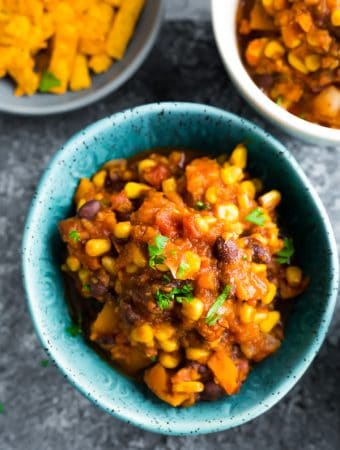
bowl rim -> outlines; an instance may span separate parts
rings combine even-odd
[[[126,82],[130,79],[143,63],[153,47],[161,27],[165,13],[165,0],[157,0],[157,9],[154,15],[154,21],[149,33],[143,45],[129,64],[119,75],[97,90],[93,92],[87,89],[88,93],[80,98],[71,99],[64,103],[55,105],[32,106],[32,105],[27,106],[24,104],[15,106],[10,103],[5,104],[0,102],[0,112],[7,113],[12,115],[33,116],[37,116],[58,114],[70,112],[84,107],[96,102],[117,90]]]
[[[269,134],[256,125],[229,112],[210,106],[197,103],[177,102],[165,102],[148,104],[124,110],[95,122],[77,133],[66,142],[54,155],[45,169],[36,189],[28,214],[25,225],[22,243],[22,278],[29,312],[36,332],[41,343],[60,370],[72,385],[87,398],[102,409],[115,417],[145,430],[170,435],[190,435],[203,434],[225,430],[237,426],[254,419],[268,410],[290,391],[308,368],[322,345],[332,318],[337,298],[339,275],[339,266],[336,243],[332,228],[326,211],[317,193],[295,159],[284,146]],[[207,114],[228,121],[240,120],[256,134],[264,140],[269,140],[275,149],[292,169],[297,173],[316,206],[323,221],[328,242],[331,249],[331,265],[333,269],[329,285],[329,294],[324,312],[324,319],[315,333],[315,337],[305,352],[304,356],[282,383],[279,395],[269,396],[266,401],[247,409],[229,424],[228,417],[216,420],[214,424],[202,420],[194,422],[180,421],[175,424],[171,430],[163,423],[151,423],[146,416],[137,415],[128,408],[122,409],[118,412],[113,409],[114,403],[109,405],[101,399],[96,398],[90,390],[83,387],[73,372],[63,364],[63,351],[59,350],[50,343],[50,339],[41,332],[36,312],[39,308],[31,289],[31,284],[28,276],[30,264],[29,249],[34,244],[30,242],[31,226],[38,211],[40,192],[44,190],[49,183],[49,173],[58,162],[72,153],[75,148],[88,138],[92,137],[105,130],[112,127],[112,118],[116,125],[123,121],[139,117],[146,113],[160,114],[165,109],[170,113],[201,114]]]
[[[325,144],[331,146],[340,145],[340,130],[334,129],[304,120],[290,113],[273,102],[255,83],[247,72],[241,59],[238,47],[236,27],[236,17],[239,0],[211,0],[211,15],[214,35],[219,53],[225,68],[235,86],[238,88],[242,96],[260,113],[268,120],[283,129],[310,142]]]

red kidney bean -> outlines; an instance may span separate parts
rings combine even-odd
[[[89,220],[93,219],[100,209],[100,202],[96,200],[91,200],[86,203],[79,209],[77,214],[79,218],[84,218]]]
[[[210,381],[205,384],[205,386],[204,390],[200,396],[201,399],[207,401],[212,401],[216,400],[222,396],[224,392],[222,388],[214,382]]]
[[[236,261],[238,258],[238,248],[236,244],[233,240],[230,239],[226,241],[221,237],[218,237],[215,243],[215,248],[217,256],[217,258],[223,262],[227,263],[231,263]]]
[[[104,295],[107,291],[107,288],[100,282],[96,283],[91,283],[90,285],[90,289],[91,295],[93,295],[95,297],[100,297]]]
[[[267,264],[271,261],[271,257],[269,251],[260,245],[256,244],[251,244],[252,254],[252,260],[256,263],[263,263]]]

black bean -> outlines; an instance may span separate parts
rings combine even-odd
[[[267,264],[270,262],[271,258],[269,251],[263,247],[257,244],[253,244],[251,245],[252,253],[252,260],[257,263],[262,263]]]
[[[100,297],[104,295],[107,291],[107,288],[102,283],[98,281],[97,283],[91,283],[90,285],[90,289],[91,295],[93,295],[95,297]]]
[[[228,263],[232,263],[238,260],[238,248],[236,244],[233,240],[230,239],[226,241],[221,237],[218,237],[215,243],[215,249],[217,257],[217,259],[221,260],[223,262]]]
[[[89,220],[93,219],[100,209],[100,202],[96,200],[91,200],[84,204],[79,210],[77,214],[80,218],[84,218]]]
[[[128,323],[133,324],[139,321],[141,318],[140,314],[139,314],[133,309],[131,304],[124,301],[124,302],[121,303],[121,310],[124,318]]]
[[[200,399],[203,400],[208,401],[212,401],[216,400],[221,397],[224,393],[223,389],[218,385],[215,383],[211,381],[210,381],[205,384],[205,386],[204,390],[200,396]]]

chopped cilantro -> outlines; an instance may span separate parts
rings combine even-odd
[[[158,356],[154,355],[150,357],[150,359],[152,362],[156,362],[157,361],[157,357]]]
[[[41,366],[46,368],[47,367],[49,366],[49,360],[45,359],[42,359],[40,362]]]
[[[170,279],[169,275],[165,274],[162,276],[162,281],[167,282],[165,283],[169,283],[171,281],[171,277]]]
[[[4,414],[5,412],[5,407],[3,403],[0,403],[0,414]]]
[[[210,208],[211,207],[207,204],[201,201],[197,201],[194,205],[194,209],[199,210],[197,211],[205,210],[209,210]]]
[[[83,284],[83,290],[87,292],[90,292],[91,288],[89,284],[85,284],[84,286]]]
[[[161,235],[157,235],[154,239],[154,245],[150,244],[148,244],[149,257],[150,257],[149,262],[149,266],[154,269],[157,264],[161,264],[165,261],[165,256],[163,254],[164,249],[167,243],[168,239],[167,237]]]
[[[187,263],[183,262],[181,262],[178,268],[177,272],[177,276],[180,278],[184,277],[186,272],[187,272],[190,267]]]
[[[283,96],[278,96],[276,100],[276,104],[279,106],[282,106],[284,100]]]
[[[245,218],[246,221],[253,223],[259,226],[263,226],[266,221],[266,217],[264,216],[264,212],[262,211],[257,207],[248,214]]]
[[[242,257],[243,258],[241,259],[246,261],[247,259],[247,255],[243,255]]]
[[[66,332],[69,336],[74,337],[75,337],[82,333],[81,324],[81,317],[79,314],[77,323],[72,322],[69,326],[66,327]]]
[[[75,242],[75,243],[79,242],[80,238],[80,235],[78,231],[76,230],[71,230],[69,233],[69,238]]]
[[[42,92],[49,92],[52,88],[60,86],[61,84],[60,80],[51,72],[47,71],[46,71],[42,73],[42,74],[39,87],[39,91]]]
[[[218,313],[219,308],[223,305],[224,302],[227,298],[229,294],[231,289],[231,285],[226,285],[223,290],[221,294],[218,296],[213,304],[210,308],[205,319],[205,322],[210,326],[215,324],[216,322],[220,317]]]
[[[193,292],[193,288],[190,284],[186,284],[181,287],[177,288],[173,288],[170,292],[166,292],[158,290],[155,295],[156,301],[158,305],[161,309],[168,309],[170,306],[172,301],[176,300],[178,303],[182,303],[183,301],[190,302],[194,299]]]
[[[295,250],[294,247],[293,239],[291,238],[285,238],[284,241],[284,247],[275,255],[278,256],[274,259],[281,264],[290,264],[291,258],[294,254]]]

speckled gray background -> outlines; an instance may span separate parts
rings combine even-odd
[[[20,242],[24,222],[35,186],[46,164],[56,149],[76,131],[95,120],[125,108],[153,101],[174,100],[202,102],[222,107],[252,120],[269,130],[286,144],[296,157],[316,187],[329,213],[337,238],[340,243],[340,149],[322,148],[305,144],[289,137],[262,120],[237,94],[225,74],[215,48],[208,13],[208,0],[168,0],[167,18],[173,20],[165,24],[156,47],[137,75],[121,89],[103,101],[82,110],[61,116],[34,119],[0,115],[0,234],[2,255],[0,264],[0,401],[5,407],[5,413],[0,415],[0,450],[106,450],[110,449],[227,450],[284,450],[299,449],[332,450],[340,447],[340,359],[339,355],[340,315],[339,305],[325,344],[311,367],[289,395],[265,415],[236,429],[211,435],[192,437],[167,437],[142,431],[120,422],[96,408],[71,387],[55,366],[42,367],[40,361],[46,357],[34,333],[26,308],[20,273]]]

